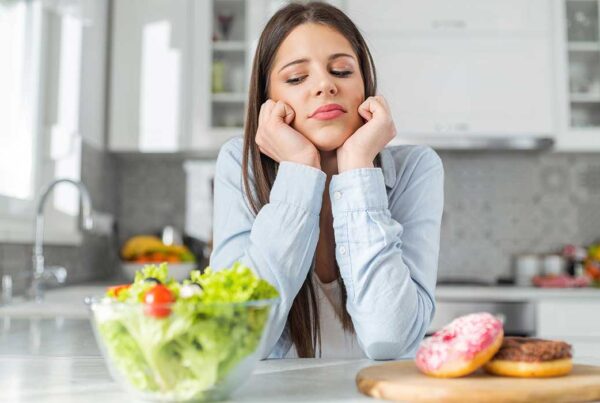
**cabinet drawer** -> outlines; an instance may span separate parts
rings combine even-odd
[[[552,338],[561,337],[597,337],[600,343],[600,322],[597,315],[600,311],[600,301],[592,300],[579,300],[575,301],[555,300],[543,300],[538,302],[537,307],[537,333],[542,337]]]

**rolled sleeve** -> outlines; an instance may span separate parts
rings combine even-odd
[[[385,186],[383,173],[381,168],[360,168],[341,173],[333,176],[329,188],[332,211],[334,217],[340,214],[355,211],[380,210],[388,208],[388,199]]]
[[[295,206],[303,209],[314,215],[319,215],[322,204],[322,197],[325,185],[326,175],[323,171],[307,165],[284,161],[280,164],[276,179],[271,190],[270,197],[270,201],[283,203]]]

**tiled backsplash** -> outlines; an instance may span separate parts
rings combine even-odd
[[[600,237],[600,159],[597,154],[573,154],[488,152],[478,153],[454,152],[440,152],[446,171],[445,189],[446,193],[440,257],[440,276],[457,277],[471,277],[488,280],[511,274],[511,255],[528,252],[543,253],[558,252],[565,243],[587,244]]]
[[[597,154],[556,154],[545,152],[474,152],[438,151],[445,165],[445,205],[442,229],[439,277],[466,277],[488,280],[510,275],[512,255],[528,252],[545,253],[557,251],[566,243],[588,244],[600,237],[600,159]],[[184,229],[185,220],[185,176],[182,156],[164,156],[137,154],[105,155],[87,147],[84,151],[83,179],[90,189],[95,207],[99,210],[117,213],[119,244],[132,234],[158,232],[165,224]],[[48,264],[63,264],[69,268],[69,281],[74,282],[106,276],[116,269],[118,252],[108,239],[88,236],[82,248],[64,247],[47,247]],[[15,272],[30,266],[31,245],[0,245],[0,261],[5,272]]]
[[[557,154],[545,152],[474,152],[438,151],[445,165],[445,208],[443,220],[439,272],[439,277],[473,277],[484,280],[493,280],[500,276],[508,276],[511,272],[511,255],[527,252],[546,253],[559,250],[566,243],[587,244],[600,237],[600,159],[597,154]],[[121,201],[119,208],[120,232],[121,238],[142,231],[155,230],[171,222],[181,227],[185,219],[185,178],[182,158],[131,155],[118,158]]]

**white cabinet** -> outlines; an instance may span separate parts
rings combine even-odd
[[[441,0],[382,2],[366,2],[351,0],[347,2],[348,13],[363,32],[373,54],[379,79],[378,90],[390,103],[400,138],[428,136],[529,136],[550,137],[555,130],[554,97],[554,75],[552,62],[551,7],[547,0],[488,0],[475,2],[464,0]]]
[[[450,35],[472,33],[511,34],[515,32],[544,32],[547,28],[547,15],[539,11],[545,7],[546,0],[477,0],[426,0],[422,1],[406,0],[380,1],[368,2],[357,0],[347,0],[346,8],[353,21],[369,32],[392,32],[406,34]]]
[[[599,5],[597,0],[554,0],[556,33],[556,44],[557,86],[559,90],[558,107],[560,122],[556,148],[560,151],[600,151],[600,47],[599,24]]]
[[[258,35],[259,25],[265,16],[266,4],[264,0],[249,2],[245,0],[212,0],[196,2],[195,29],[203,31],[193,36],[196,63],[200,68],[195,71],[197,84],[192,94],[194,109],[193,125],[189,148],[193,150],[216,150],[230,137],[243,134],[243,128],[248,95],[248,85],[253,53],[252,42]]]
[[[542,299],[537,304],[536,324],[537,336],[542,338],[563,340],[573,345],[574,358],[600,358],[600,323],[597,319],[600,311],[600,301],[590,298],[562,299]]]
[[[108,140],[109,150],[125,152],[145,152],[216,151],[230,136],[242,134],[250,69],[255,43],[266,20],[267,0],[257,0],[250,3],[245,0],[215,0],[205,1],[183,0],[115,0],[113,8]]]
[[[193,19],[193,0],[117,0],[113,2],[111,54],[108,140],[110,150],[118,151],[169,152],[183,150],[189,142],[190,128],[190,87],[193,83],[192,74],[192,44],[190,35]]]

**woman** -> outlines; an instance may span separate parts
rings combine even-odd
[[[263,357],[367,357],[373,359],[394,359],[413,355],[433,316],[441,218],[443,206],[443,166],[437,154],[430,147],[406,145],[383,149],[396,133],[387,102],[376,94],[376,77],[371,55],[360,33],[348,17],[335,7],[321,3],[291,4],[279,10],[266,25],[259,40],[253,65],[244,138],[233,138],[221,148],[217,161],[215,183],[213,250],[210,263],[217,270],[240,260],[280,290],[281,303],[275,308],[273,325],[267,335]]]

